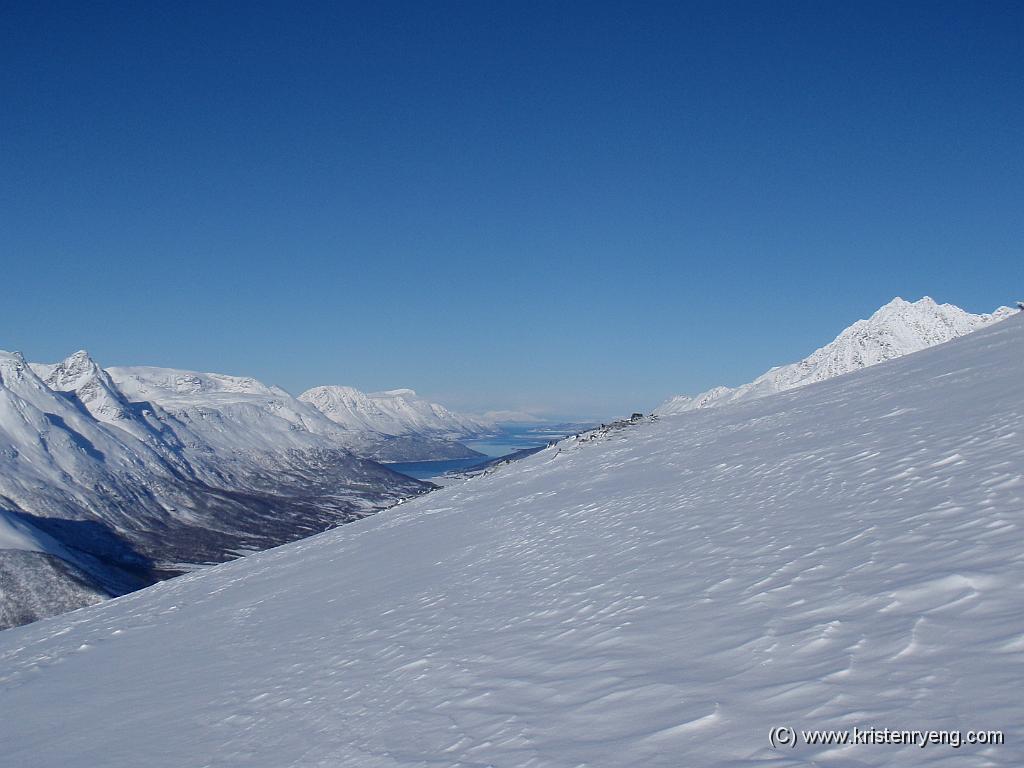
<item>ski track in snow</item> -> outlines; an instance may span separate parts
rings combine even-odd
[[[634,426],[582,444],[567,440],[501,471],[452,486],[335,531],[179,578],[103,604],[0,634],[0,702],[5,760],[23,766],[525,766],[738,766],[770,761],[775,765],[1024,765],[1024,550],[1024,319],[1018,317],[933,349],[790,393]],[[849,746],[771,750],[767,731],[776,725],[810,728],[1003,729],[1007,744],[988,747]]]

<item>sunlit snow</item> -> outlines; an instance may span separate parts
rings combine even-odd
[[[10,765],[53,766],[566,766],[738,766],[761,762],[842,766],[1024,764],[1021,693],[1024,688],[1024,519],[1024,318],[1016,317],[947,344],[791,392],[565,441],[501,471],[456,484],[358,523],[69,614],[0,634],[0,690],[4,758]],[[1007,744],[987,747],[807,746],[777,752],[768,743],[770,727],[1004,729]]]

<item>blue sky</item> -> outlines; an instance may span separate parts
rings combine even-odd
[[[529,3],[278,3],[2,3],[0,42],[0,269],[4,288],[0,346],[46,361],[85,346],[104,364],[152,364],[253,375],[296,392],[319,383],[345,383],[369,390],[409,386],[461,409],[532,408],[554,415],[609,417],[652,407],[669,394],[746,381],[773,365],[800,358],[894,296],[931,296],[981,312],[1021,297],[1024,241],[1024,6],[1018,3]]]

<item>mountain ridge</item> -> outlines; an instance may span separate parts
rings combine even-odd
[[[488,432],[494,426],[475,417],[456,413],[437,403],[432,403],[421,397],[412,389],[405,388],[366,393],[352,387],[332,385],[322,385],[307,390],[298,396],[298,400],[310,403],[335,423],[351,429],[364,429],[394,436],[413,434],[425,434],[451,439],[477,436]]]
[[[749,383],[735,387],[717,386],[696,395],[679,395],[669,398],[654,411],[658,415],[671,415],[765,396],[825,380],[921,350],[962,336],[1016,314],[1017,310],[1003,306],[991,313],[973,314],[951,304],[939,304],[930,297],[926,296],[913,303],[897,297],[875,311],[869,318],[856,321],[844,330],[832,341],[796,363],[774,367]]]
[[[339,428],[314,409],[250,378],[154,373],[109,374],[81,350],[57,364],[29,364],[20,353],[0,352],[0,508],[10,544],[14,532],[37,532],[60,546],[0,547],[3,554],[0,623],[37,619],[67,608],[70,602],[122,594],[161,578],[285,542],[360,518],[431,488],[352,453]]]

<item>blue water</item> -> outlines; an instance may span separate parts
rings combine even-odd
[[[501,457],[526,448],[546,446],[551,440],[558,440],[578,430],[576,425],[559,425],[555,427],[544,427],[536,425],[523,425],[519,427],[506,427],[499,435],[479,440],[463,441],[465,445],[492,458]]]
[[[527,425],[520,429],[508,428],[499,435],[476,441],[462,441],[470,448],[485,455],[466,459],[391,463],[387,464],[388,468],[417,479],[426,480],[437,477],[451,471],[466,469],[486,461],[491,458],[502,457],[526,448],[545,446],[550,440],[559,439],[574,431],[565,427],[553,430],[540,428],[535,425]]]
[[[487,457],[472,457],[474,458],[436,461],[408,462],[390,463],[385,465],[390,469],[416,479],[425,480],[442,475],[446,472],[465,469],[487,460]]]

